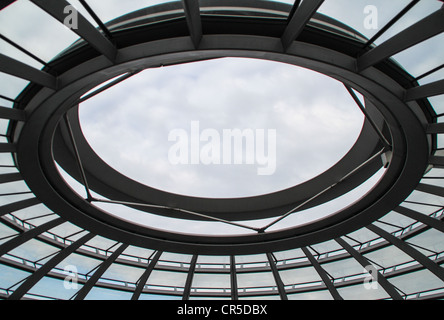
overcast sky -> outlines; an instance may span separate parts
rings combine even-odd
[[[362,125],[363,116],[341,84],[325,76],[300,68],[272,62],[248,59],[221,59],[212,61],[147,70],[81,105],[81,123],[88,140],[100,156],[112,166],[134,179],[160,189],[183,194],[210,197],[238,197],[265,193],[283,189],[313,177],[331,166],[345,154],[357,138]],[[173,128],[189,131],[191,121],[198,121],[202,129],[211,128],[220,132],[224,129],[276,129],[276,169],[273,175],[259,176],[255,165],[172,165],[168,159],[168,151],[172,144],[167,137]],[[76,35],[59,23],[53,20],[27,0],[20,0],[0,13],[0,32],[47,61],[78,38]],[[386,1],[378,0],[326,0],[319,11],[347,23],[369,38],[374,34],[401,9],[411,1],[407,0]],[[416,76],[442,63],[442,55],[429,48],[442,50],[443,36],[438,36],[406,53],[394,57]],[[107,1],[88,1],[104,22],[142,6],[146,1]],[[406,17],[387,32],[378,42],[382,41],[442,6],[437,0],[422,0]],[[1,73],[1,94],[14,98],[27,82]],[[42,66],[0,40],[0,51],[37,68]],[[364,8],[369,5],[374,6],[378,14],[377,29],[367,29],[364,24],[365,16]],[[82,9],[77,1],[71,1],[77,8]],[[84,10],[79,10],[91,21]],[[163,1],[151,1],[151,5]]]

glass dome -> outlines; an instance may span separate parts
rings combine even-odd
[[[443,59],[444,9],[442,1],[428,0],[373,1],[371,6],[350,0],[257,1],[187,0],[178,1],[10,0],[0,3],[0,117],[1,125],[0,160],[0,298],[7,300],[27,299],[46,300],[118,299],[123,300],[307,300],[392,300],[442,299],[444,295],[444,200],[443,167],[444,63]],[[205,142],[229,126],[237,126],[236,116],[249,111],[244,127],[257,139],[260,129],[276,130],[281,148],[274,156],[290,155],[283,164],[277,161],[280,181],[294,181],[283,188],[272,189],[266,179],[260,180],[266,192],[246,190],[233,166],[217,161],[214,145],[193,149],[193,140],[181,150],[211,162],[239,193],[225,197],[200,196],[199,188],[218,188],[218,179],[184,173],[180,178],[187,183],[183,193],[157,187],[140,177],[163,173],[177,178],[177,174],[151,163],[143,167],[116,167],[113,156],[124,156],[143,162],[143,142],[134,138],[148,123],[159,145],[175,146],[166,135],[174,129],[173,121],[190,115],[184,106],[191,102],[211,101],[217,106],[233,103],[225,112],[214,112]],[[281,68],[301,68],[310,72],[298,79],[262,67],[250,70],[247,64],[231,69],[252,77],[236,78],[222,62],[232,60],[270,63]],[[212,75],[239,89],[231,97],[220,83],[216,91],[197,91],[206,81],[189,82],[203,73],[202,64],[212,65]],[[273,144],[256,144],[249,154],[247,135],[240,134],[245,159],[263,160],[271,154]],[[136,82],[142,74],[152,75],[171,66],[188,68],[182,81],[166,77]],[[131,114],[130,109],[141,96],[157,98],[139,113]],[[126,142],[114,143],[124,120],[132,131],[121,135]],[[201,121],[211,108],[202,104],[192,116]],[[246,92],[258,107],[241,111]],[[337,85],[331,90],[311,74],[330,78]],[[293,136],[296,125],[310,137],[298,142]],[[183,93],[167,111],[166,106],[177,88]],[[284,112],[278,123],[266,107]],[[296,168],[309,178],[284,180],[294,176]],[[251,164],[240,161],[236,169],[251,170]],[[123,109],[111,109],[113,101],[122,101]],[[323,169],[310,176],[310,164]],[[102,153],[93,146],[106,139]],[[319,132],[331,125],[332,135]],[[344,132],[353,127],[358,136]],[[298,160],[311,155],[309,163]],[[187,163],[203,167],[209,163]],[[307,125],[313,118],[318,126]],[[108,94],[112,101],[100,100]],[[170,87],[160,87],[162,80]]]

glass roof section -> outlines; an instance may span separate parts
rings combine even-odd
[[[370,7],[352,0],[274,1],[150,1],[115,1],[77,0],[59,1],[19,0],[1,3],[0,17],[0,299],[17,299],[221,300],[384,299],[442,299],[444,295],[444,239],[443,120],[444,108],[442,41],[444,29],[442,0],[373,1]],[[244,186],[241,195],[258,196],[217,202],[200,202],[196,181],[176,191],[185,198],[159,193],[141,187],[115,173],[88,152],[96,150],[93,138],[114,139],[111,128],[100,127],[106,107],[116,122],[135,104],[115,114],[105,100],[101,109],[88,115],[85,110],[102,97],[129,96],[135,80],[145,84],[151,80],[138,76],[165,68],[190,67],[189,74],[201,75],[200,65],[229,61],[229,57],[285,66],[281,62],[310,69],[336,79],[340,85],[330,90],[307,72],[305,82],[315,81],[320,88],[304,90],[309,98],[323,97],[334,109],[319,111],[327,125],[343,129],[348,122],[355,133],[333,138],[329,144],[314,148],[310,140],[306,149],[313,154],[339,139],[343,148],[336,157],[326,156],[329,165],[295,182],[293,172],[286,168],[288,183],[278,188],[256,181],[257,189]],[[285,86],[256,85],[251,78],[244,81],[262,97],[256,103],[294,104],[298,97],[291,98],[291,86],[300,81],[290,77]],[[74,5],[80,18],[77,30],[64,26],[64,5]],[[160,115],[171,119],[169,126],[178,127],[173,120],[189,122],[188,113],[170,115],[161,109]],[[262,116],[262,126],[270,125],[271,117],[251,111],[251,120]],[[172,98],[170,87],[157,92],[161,102]],[[142,179],[136,172],[133,176],[105,159],[124,176]],[[144,126],[141,115],[133,115],[132,125]],[[288,164],[305,152],[299,150],[285,160]],[[165,121],[150,116],[150,128]],[[104,92],[81,102],[100,87]],[[334,123],[342,106],[344,121]],[[223,117],[224,112],[211,114],[213,122]],[[211,92],[207,92],[215,103],[224,103]],[[295,144],[290,140],[279,140],[283,147]],[[250,73],[246,62],[237,72]],[[156,92],[146,89],[143,93],[152,98]],[[80,125],[93,149],[88,149]],[[108,88],[119,77],[126,80]],[[202,91],[193,98],[202,103]],[[189,82],[183,82],[183,88],[190,92]],[[326,90],[333,94],[325,98]]]

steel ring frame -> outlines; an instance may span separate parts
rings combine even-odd
[[[294,41],[288,49],[284,50],[281,39],[268,36],[240,34],[203,35],[197,48],[189,36],[178,36],[140,43],[118,49],[116,59],[112,62],[105,56],[90,57],[74,66],[69,66],[65,72],[57,77],[57,89],[43,88],[35,92],[26,105],[27,122],[17,124],[13,136],[17,145],[16,159],[22,176],[36,196],[51,209],[65,219],[90,231],[118,241],[143,247],[187,253],[204,254],[242,254],[277,251],[321,242],[347,233],[369,224],[396,207],[414,190],[427,167],[431,146],[424,129],[428,121],[423,109],[415,102],[404,103],[405,88],[398,82],[404,81],[402,73],[396,78],[373,66],[362,72],[358,70],[356,58],[316,43]],[[75,106],[77,100],[84,93],[107,80],[125,73],[165,65],[212,59],[221,57],[242,57],[272,60],[304,67],[328,75],[361,92],[366,97],[368,109],[377,110],[383,117],[393,145],[393,158],[382,180],[363,198],[352,206],[318,221],[297,227],[254,235],[218,237],[207,237],[165,232],[118,219],[93,206],[73,192],[59,174],[53,158],[65,154],[65,159],[74,158],[66,155],[59,127],[61,117]],[[255,199],[240,199],[245,205],[254,204],[250,214],[262,212],[262,217],[277,215],[279,211],[301,202],[315,191],[311,190],[305,195],[293,200],[295,193],[280,192]],[[229,204],[218,206],[225,201],[212,200],[202,209],[216,208],[212,214],[219,214],[233,220],[240,219],[235,216],[248,217],[242,210],[235,210],[240,201],[227,200]],[[321,201],[330,199],[360,183],[381,165],[377,164],[349,185],[337,189]],[[365,159],[377,148],[376,139],[369,139],[371,147],[361,154]],[[77,130],[76,141],[80,141],[82,148],[93,154],[86,144],[81,132]],[[329,184],[324,173],[324,181],[317,179],[315,184],[318,188]],[[353,159],[351,151],[344,159],[349,169]],[[365,125],[360,140],[369,133]],[[298,191],[303,190],[307,183],[293,189]],[[80,48],[67,54],[75,57]],[[159,214],[171,215],[171,212],[158,211]],[[339,173],[332,168],[329,172],[334,175]],[[331,36],[328,32],[323,32],[326,39]],[[104,164],[100,162],[100,167],[92,169],[104,169]],[[264,203],[269,203],[273,204],[264,209]],[[111,179],[119,178],[116,172]],[[225,214],[231,208],[231,216]],[[198,199],[197,204],[201,204],[203,199]],[[79,128],[78,121],[73,126]]]
[[[188,38],[167,40],[150,43],[134,48],[126,48],[119,51],[120,61],[111,67],[102,56],[81,65],[81,71],[75,70],[60,76],[61,89],[48,95],[45,99],[32,113],[21,131],[18,145],[17,158],[22,173],[29,186],[44,203],[64,218],[88,230],[119,241],[145,247],[205,254],[252,253],[283,249],[310,244],[335,237],[367,224],[382,216],[395,207],[415,188],[427,165],[429,152],[428,143],[422,124],[408,105],[401,100],[402,88],[375,69],[359,74],[354,69],[354,59],[341,54],[303,43],[294,43],[292,48],[284,55],[275,40],[267,37],[225,36],[205,36],[199,50],[192,49]],[[249,236],[223,237],[199,237],[161,232],[113,218],[94,208],[71,192],[57,172],[52,156],[52,137],[60,118],[76,100],[81,92],[85,92],[91,85],[85,88],[85,83],[97,84],[108,78],[132,70],[185,60],[191,61],[226,56],[238,56],[260,58],[296,64],[322,72],[345,82],[360,91],[377,106],[390,126],[394,148],[392,161],[383,180],[365,199],[372,203],[358,203],[354,206],[321,221],[298,228]],[[174,52],[166,54],[165,49],[173,47]]]

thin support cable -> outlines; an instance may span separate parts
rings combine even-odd
[[[386,149],[391,150],[392,148],[391,144],[390,143],[386,138],[372,118],[368,113],[365,107],[364,107],[359,99],[355,93],[352,89],[352,88],[344,84],[345,87],[364,115],[379,137],[381,141]]]
[[[211,220],[231,225],[242,228],[249,229],[254,231],[258,231],[261,229],[253,227],[237,223],[223,219],[211,216],[196,212],[184,209],[177,208],[159,205],[148,204],[142,203],[111,200],[91,198],[91,202],[100,202],[104,203],[117,204],[131,206],[138,206],[151,208],[172,210],[197,216]]]
[[[74,151],[74,153],[78,167],[80,171],[82,182],[84,186],[86,192],[87,198],[86,200],[91,201],[92,197],[88,184],[85,172],[75,140],[70,122],[67,114],[65,114],[64,118],[65,122]]]
[[[267,229],[289,216],[297,211],[304,206],[311,202],[317,198],[337,185],[345,180],[360,169],[370,163],[375,159],[383,154],[385,150],[385,147],[354,169],[344,176],[337,182],[329,186],[313,196],[287,212],[278,218],[267,225],[259,229],[258,233],[263,233]]]

